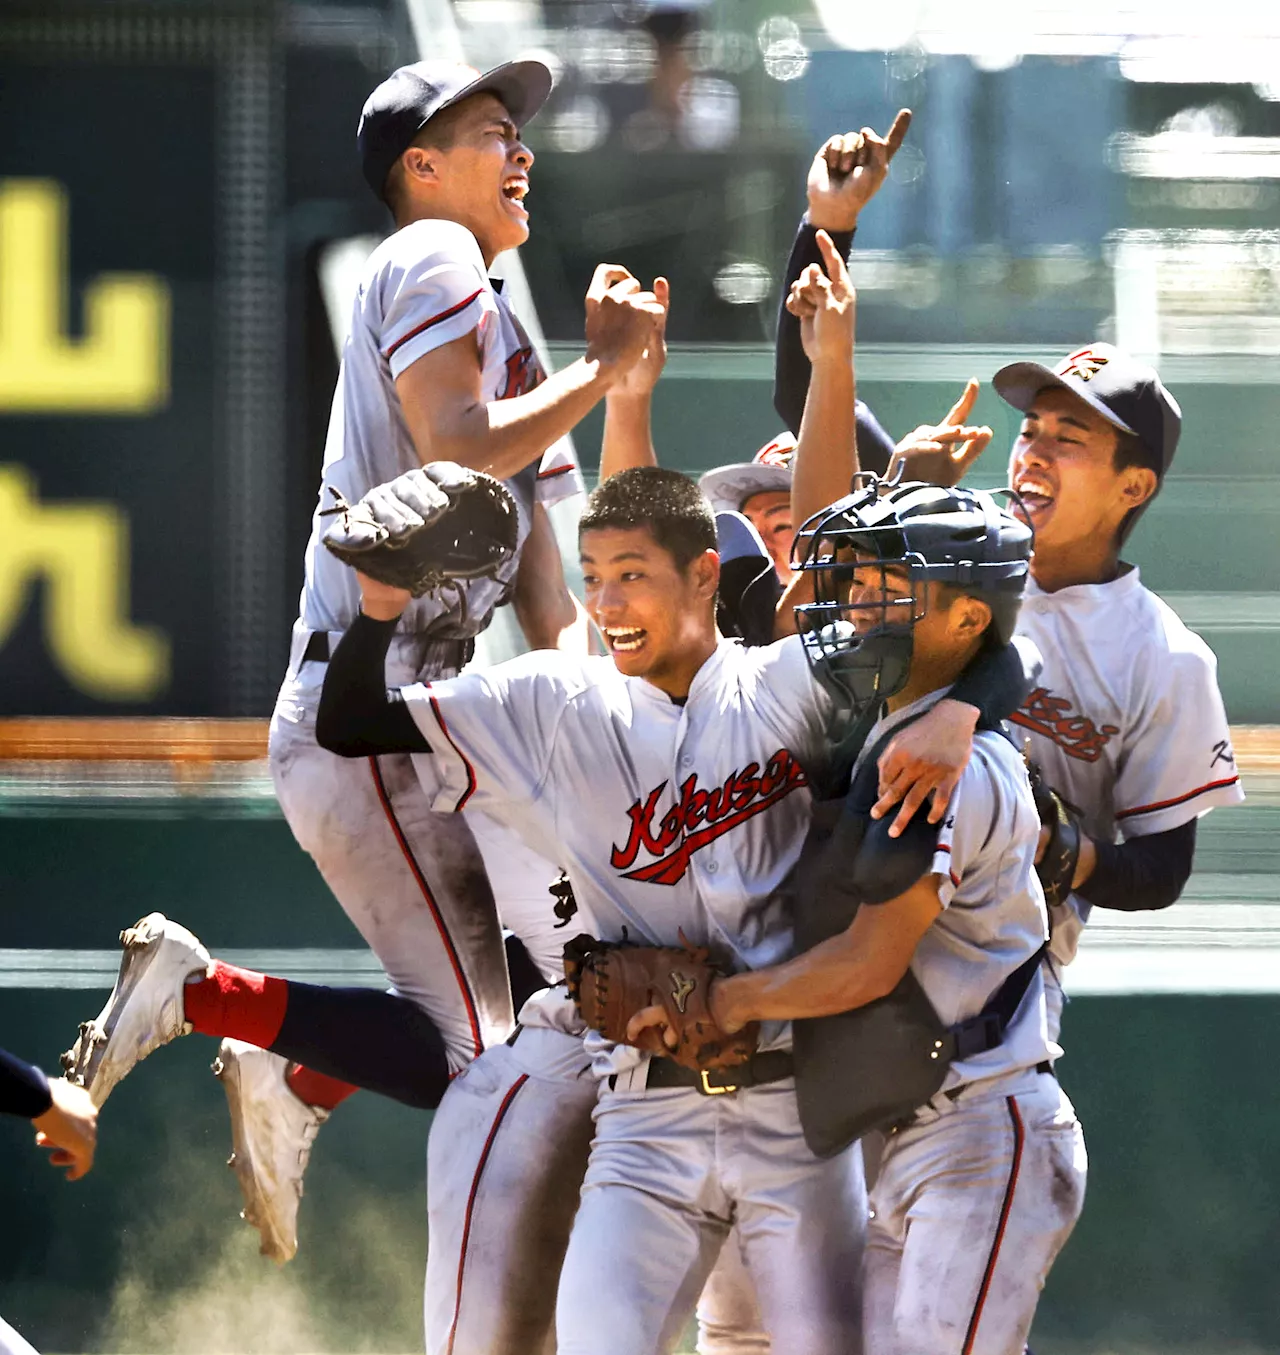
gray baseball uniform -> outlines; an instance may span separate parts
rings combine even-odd
[[[422,1006],[441,1030],[455,1071],[511,1030],[512,1016],[499,925],[482,863],[464,818],[432,812],[407,755],[345,761],[318,748],[314,722],[328,651],[359,610],[356,576],[321,548],[320,539],[334,489],[350,500],[420,464],[395,388],[395,378],[426,353],[473,332],[479,345],[483,395],[490,400],[520,395],[542,380],[541,369],[518,322],[489,280],[477,242],[464,227],[448,221],[418,221],[393,234],[369,258],[360,284],[333,405],[319,501],[306,556],[306,575],[288,668],[271,723],[270,760],[278,797],[290,827],[382,964],[396,990]],[[467,659],[470,638],[484,628],[514,579],[516,562],[496,581],[478,579],[417,599],[406,611],[388,659],[388,680],[396,684],[455,673]],[[549,503],[582,487],[567,444],[559,444],[508,483],[519,505],[521,542],[529,532],[535,502]]]
[[[797,639],[754,651],[724,641],[699,671],[683,707],[643,680],[625,678],[608,659],[580,660],[541,651],[481,673],[404,689],[404,699],[435,753],[437,809],[479,807],[517,830],[528,843],[552,847],[571,878],[580,909],[574,928],[608,938],[673,944],[681,930],[695,943],[708,943],[732,968],[762,967],[786,957],[791,947],[788,879],[808,827],[810,798],[801,762],[821,756],[828,708]],[[611,1297],[610,1349],[623,1355],[665,1348],[685,1323],[731,1225],[736,1223],[774,1351],[848,1352],[859,1347],[861,1243],[866,1221],[858,1150],[816,1161],[803,1142],[790,1079],[717,1097],[679,1088],[647,1089],[648,1058],[634,1049],[588,1038],[601,1089],[592,1152],[561,1280],[557,1336],[561,1355],[600,1349],[599,1294]],[[762,1047],[785,1050],[791,1037],[784,1022],[765,1028]]]
[[[1217,684],[1215,655],[1159,597],[1141,584],[1138,568],[1131,567],[1110,583],[1071,586],[1048,594],[1029,580],[1017,630],[1034,641],[1045,659],[1041,682],[1012,718],[1049,784],[1082,811],[1083,831],[1104,842],[1135,838],[1175,828],[1219,806],[1244,800],[1231,746],[1229,725]],[[1050,1037],[1058,1037],[1063,999],[1059,971],[1073,959],[1091,907],[1086,899],[1073,895],[1054,909],[1048,998]]]
[[[1047,1067],[1058,1052],[1047,1032],[1043,965],[1037,970],[999,1046],[952,1064],[942,1088],[925,1107],[889,1135],[872,1195],[867,1247],[865,1346],[879,1355],[1014,1355],[1023,1348],[1045,1278],[1082,1208],[1086,1167],[1083,1135],[1068,1099]],[[1033,862],[1040,828],[1024,765],[1014,746],[999,733],[980,732],[939,834],[933,865],[943,910],[916,947],[911,967],[943,1022],[949,1025],[977,1015],[1000,985],[1046,942],[1048,917]],[[944,695],[939,691],[894,713],[872,729],[867,746]]]

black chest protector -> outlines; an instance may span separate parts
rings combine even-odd
[[[807,1145],[821,1158],[836,1154],[871,1129],[885,1128],[916,1111],[940,1089],[951,1063],[998,1046],[1044,954],[1041,948],[1009,976],[978,1015],[950,1028],[944,1024],[910,968],[890,995],[848,1012],[794,1022],[794,1061],[799,1111]],[[901,895],[930,870],[940,829],[920,810],[899,838],[887,835],[894,815],[873,821],[869,811],[878,798],[878,758],[904,724],[898,725],[882,737],[860,762],[845,796],[814,801],[811,826],[796,868],[795,947],[799,954],[848,929],[860,906],[882,904]]]

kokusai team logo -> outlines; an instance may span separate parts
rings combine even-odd
[[[1119,727],[1108,723],[1098,727],[1092,719],[1072,711],[1070,700],[1055,696],[1050,689],[1039,687],[1030,693],[1020,709],[1010,717],[1013,722],[1050,739],[1071,757],[1091,763],[1098,760],[1112,737],[1120,732]]]
[[[683,878],[693,854],[808,783],[800,765],[786,749],[780,749],[768,760],[762,772],[756,761],[728,775],[723,784],[712,790],[698,788],[696,773],[681,784],[679,802],[658,819],[657,806],[669,784],[665,781],[628,809],[630,827],[626,845],[612,848],[611,865],[629,879],[672,886]],[[649,860],[639,867],[635,864],[642,851]]]
[[[1087,382],[1094,376],[1108,363],[1109,359],[1106,355],[1096,353],[1092,348],[1084,348],[1068,356],[1057,370],[1057,374],[1061,376],[1070,375]]]

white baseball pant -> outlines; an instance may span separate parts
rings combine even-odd
[[[554,1322],[556,1291],[590,1149],[598,1084],[590,1074],[580,1038],[552,1029],[522,1028],[514,1043],[489,1049],[453,1081],[434,1118],[428,1146],[429,1243],[425,1297],[426,1355],[552,1355],[555,1349]],[[751,1355],[768,1351],[750,1280],[740,1260],[736,1235],[731,1233],[697,1310],[702,1328],[699,1350],[719,1355]]]
[[[865,1355],[1022,1355],[1043,1284],[1082,1209],[1087,1165],[1083,1134],[1070,1102],[1052,1074],[1027,1070],[969,1085],[954,1102],[940,1093],[910,1127],[890,1133],[871,1198],[865,1273]]]
[[[307,632],[296,629],[292,657],[270,724],[269,757],[277,798],[297,841],[312,857],[326,882],[383,967],[395,991],[420,1006],[441,1030],[452,1071],[460,1070],[489,1045],[504,1040],[514,1025],[502,939],[491,889],[470,829],[461,815],[433,813],[410,754],[348,760],[326,752],[315,743],[314,718],[327,664],[300,661]],[[387,680],[390,686],[454,674],[455,668],[440,668],[440,654],[453,651],[411,635],[395,639],[388,657]]]
[[[597,1355],[605,1340],[611,1355],[666,1355],[680,1337],[732,1226],[736,1228],[774,1355],[858,1355],[861,1350],[861,1264],[866,1225],[866,1198],[857,1146],[825,1162],[814,1157],[803,1141],[792,1080],[715,1097],[683,1089],[603,1092],[595,1114],[596,1134],[561,1278],[556,1317],[559,1355]]]

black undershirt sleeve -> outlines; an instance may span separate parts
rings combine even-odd
[[[47,1078],[42,1070],[0,1048],[0,1111],[33,1120],[51,1109],[52,1099]]]
[[[802,346],[799,320],[787,311],[785,303],[792,284],[809,264],[822,262],[816,239],[817,232],[805,217],[800,223],[789,259],[781,293],[775,344],[775,370],[774,407],[788,429],[798,437],[812,368]],[[856,436],[860,469],[884,474],[895,445],[869,408],[860,399],[856,404]],[[852,247],[854,232],[829,232],[835,247],[847,261]]]
[[[326,750],[345,757],[365,757],[394,752],[424,753],[431,749],[398,692],[387,690],[385,674],[386,655],[397,625],[396,620],[381,622],[359,613],[330,657],[317,713],[316,742]]]
[[[1096,842],[1097,862],[1092,875],[1076,892],[1093,906],[1127,911],[1145,911],[1167,908],[1179,898],[1192,871],[1196,836],[1196,819],[1187,822],[1164,832],[1130,839],[1122,843]]]
[[[1010,716],[1020,705],[1038,681],[1043,661],[1034,645],[1017,636],[1000,649],[984,649],[970,662],[948,694],[948,698],[976,707],[979,712],[979,725],[989,727]]]

